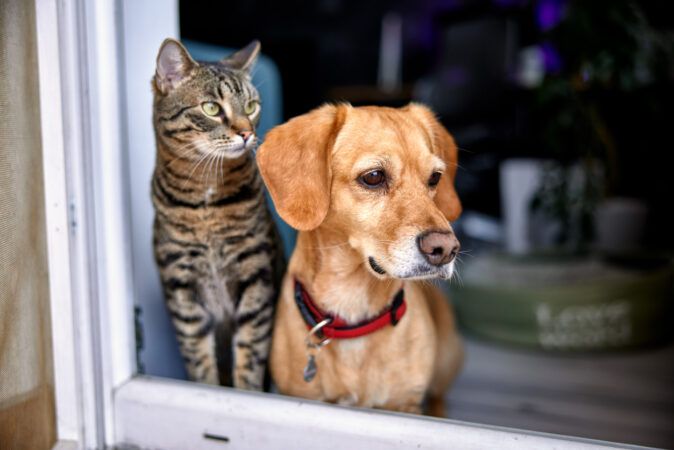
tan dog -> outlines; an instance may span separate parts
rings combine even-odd
[[[462,208],[453,186],[457,163],[457,150],[452,138],[426,107],[412,104],[401,109],[326,105],[271,130],[256,156],[260,171],[281,217],[300,232],[283,284],[275,321],[270,364],[272,376],[281,393],[344,404],[420,413],[423,400],[428,395],[429,414],[444,416],[443,396],[462,364],[462,348],[448,304],[436,287],[415,280],[451,277],[459,245],[448,222],[457,218]],[[317,307],[330,316],[337,316],[352,325],[373,319],[386,310],[402,287],[407,308],[401,319],[365,336],[351,339],[335,339],[316,353],[317,374],[309,383],[302,376],[308,361],[306,344],[308,326],[295,300],[295,279],[301,283]]]

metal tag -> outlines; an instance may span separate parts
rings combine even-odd
[[[317,366],[315,360],[315,355],[309,355],[307,364],[304,369],[303,373],[303,377],[305,382],[311,382],[317,374]]]
[[[312,328],[307,335],[305,340],[308,358],[307,364],[304,369],[303,376],[305,382],[310,382],[315,378],[317,371],[317,365],[315,361],[315,353],[319,351],[323,347],[331,342],[331,339],[324,337],[321,332],[321,329],[332,322],[333,318],[326,318]],[[312,336],[319,336],[320,340],[317,342],[312,342]]]

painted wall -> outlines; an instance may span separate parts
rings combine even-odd
[[[168,37],[179,38],[178,2],[174,0],[122,0],[122,12],[126,87],[128,179],[130,184],[133,264],[133,273],[135,289],[135,303],[141,312],[139,318],[143,325],[143,347],[140,353],[140,369],[149,374],[183,379],[185,375],[172,326],[166,312],[158,274],[152,252],[152,232],[153,210],[150,195],[150,182],[155,160],[155,144],[152,123],[152,96],[150,81],[155,69],[156,54],[163,40]]]

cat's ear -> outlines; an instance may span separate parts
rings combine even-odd
[[[258,40],[254,40],[243,48],[222,60],[221,63],[238,70],[248,71],[249,72],[252,68],[260,51],[261,45]]]
[[[191,57],[186,49],[180,42],[170,38],[163,41],[157,57],[156,70],[154,81],[156,88],[161,92],[165,94],[170,90],[176,87],[184,80],[189,77],[191,73],[198,65]]]
[[[336,138],[344,122],[349,106],[343,105],[325,105],[306,114],[294,118],[268,132],[256,156],[258,167],[279,214],[289,225],[298,230],[310,230],[320,226],[329,211],[332,176],[330,154]]]

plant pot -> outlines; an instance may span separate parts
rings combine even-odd
[[[517,257],[502,255],[476,257],[474,262],[462,271],[463,286],[452,288],[452,295],[460,324],[468,333],[501,342],[560,351],[586,351],[624,349],[659,343],[670,338],[672,329],[673,297],[673,268],[671,260],[648,260],[651,267],[637,269],[611,264],[598,259],[556,256],[539,256]],[[628,257],[628,262],[637,260]]]

